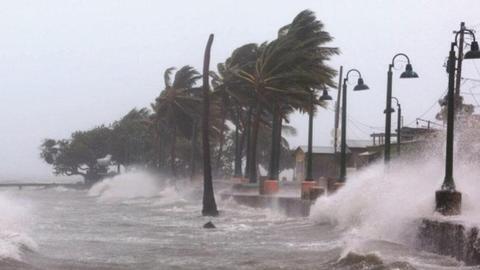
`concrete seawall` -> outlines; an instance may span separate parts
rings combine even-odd
[[[299,198],[290,197],[274,196],[263,195],[249,194],[243,194],[225,193],[220,195],[222,199],[228,199],[232,198],[237,203],[251,207],[258,208],[270,208],[283,214],[289,217],[307,217],[310,213],[310,209],[312,202],[307,200],[302,200]]]
[[[441,255],[452,256],[470,266],[473,265],[480,265],[480,248],[479,229],[475,226],[469,226],[456,221],[450,221],[427,219],[422,219],[418,235],[418,246],[423,250]]]

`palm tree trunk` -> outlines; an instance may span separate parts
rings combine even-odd
[[[313,160],[312,146],[313,136],[313,108],[314,110],[313,92],[311,92],[310,103],[310,109],[308,113],[309,117],[308,132],[308,144],[307,165],[307,170],[306,174],[305,181],[314,181],[312,172]]]
[[[172,134],[171,145],[171,168],[173,177],[177,178],[176,163],[176,136],[177,130],[176,125],[174,125]]]
[[[191,149],[191,172],[190,179],[193,180],[195,176],[196,172],[196,155],[197,135],[197,122],[195,121],[193,121],[192,130]]]
[[[221,159],[223,152],[224,145],[225,139],[225,124],[226,118],[225,103],[223,99],[222,101],[221,110],[222,120],[222,124],[220,132],[220,138],[219,147],[217,155],[216,164],[216,172],[219,173],[221,168]]]
[[[163,170],[165,167],[165,156],[163,147],[161,143],[159,143],[158,158],[158,168],[159,170]]]
[[[241,152],[239,134],[239,124],[240,126],[238,111],[235,115],[235,153],[234,172],[234,177],[238,178],[242,176],[241,161]]]
[[[261,113],[260,103],[257,100],[255,103],[255,112],[254,121],[251,134],[250,151],[250,158],[249,167],[250,171],[249,175],[250,183],[256,183],[258,179],[256,178],[258,177],[257,172],[257,144],[258,138],[259,128]]]
[[[251,132],[252,112],[252,106],[250,106],[248,111],[247,120],[245,131],[246,137],[246,151],[245,155],[246,157],[245,174],[245,178],[250,178],[250,169],[251,149]]]
[[[282,135],[282,123],[283,119],[281,115],[279,115],[277,121],[278,121],[277,128],[275,136],[276,136],[275,141],[276,145],[275,164],[275,171],[276,175],[273,176],[277,177],[275,179],[281,180],[279,179],[280,167],[280,161],[281,153],[282,145],[281,147],[282,138],[281,133]]]
[[[278,120],[278,106],[276,102],[275,101],[273,105],[272,120],[272,132],[271,139],[272,137],[271,146],[270,158],[269,169],[269,180],[279,180],[275,177],[278,177],[278,170],[276,167],[276,157],[278,152],[277,148],[278,146],[276,142],[277,140],[277,132],[278,126],[277,128]]]
[[[158,170],[161,171],[163,169],[164,165],[164,156],[163,141],[159,133],[158,132],[155,139],[157,146],[157,154],[158,164],[157,162]]]
[[[212,33],[209,37],[206,47],[204,56],[203,75],[203,108],[202,131],[203,153],[204,177],[203,207],[202,211],[202,215],[207,216],[217,216],[218,214],[217,206],[215,201],[211,169],[210,158],[209,126],[209,114],[210,110],[209,97],[209,75],[210,53],[211,48],[213,41],[214,37]]]
[[[245,172],[243,172],[243,156],[247,154],[243,152],[246,152],[245,147],[246,138],[247,136],[245,128],[244,123],[242,123],[242,129],[240,137],[239,148],[240,162],[240,170],[239,168],[240,174],[239,178],[240,177],[245,176],[243,175],[247,173]]]

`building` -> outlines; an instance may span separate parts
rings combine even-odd
[[[359,169],[375,161],[383,158],[384,151],[385,133],[373,133],[371,136],[372,140],[347,140],[347,170]],[[416,156],[420,153],[424,152],[430,147],[441,147],[436,144],[439,140],[436,139],[443,133],[439,129],[419,127],[415,128],[409,127],[402,127],[400,132],[401,138],[401,142],[400,146],[403,156],[411,155]],[[335,153],[333,146],[312,146],[313,159],[312,175],[315,180],[321,177],[332,178],[337,178],[339,174],[340,153]],[[307,146],[299,146],[294,152],[295,163],[294,172],[294,180],[301,181],[305,180],[306,168]],[[391,149],[392,157],[397,156],[397,141],[396,134],[392,134],[391,141]],[[480,116],[477,122],[469,121],[470,126],[480,127]],[[480,139],[477,147],[480,149]]]
[[[337,178],[339,174],[339,166],[340,154],[338,151],[336,154],[333,146],[313,146],[312,149],[313,158],[312,163],[312,175],[314,179],[319,179],[320,177],[333,178]],[[366,140],[349,140],[347,143],[347,169],[355,169],[363,167],[377,156],[367,151],[367,148],[371,142]],[[299,181],[304,181],[306,174],[306,164],[308,148],[307,146],[299,146],[294,153],[295,164],[294,175],[294,180]]]

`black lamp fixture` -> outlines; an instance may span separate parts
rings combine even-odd
[[[321,101],[327,101],[332,100],[332,98],[328,93],[327,89],[325,88],[323,91],[323,92],[319,99]]]
[[[400,78],[417,78],[419,77],[417,73],[413,71],[412,65],[409,63],[407,63],[405,70],[400,76]]]
[[[357,91],[368,90],[369,88],[364,82],[363,78],[361,76],[358,80],[357,85],[352,89],[355,91]]]
[[[390,113],[395,113],[395,109],[394,108],[390,108]],[[387,111],[387,109],[386,109],[383,111],[384,115]]]
[[[474,40],[471,44],[470,49],[471,50],[466,53],[465,52],[464,59],[479,59],[480,57],[480,52],[478,42]]]

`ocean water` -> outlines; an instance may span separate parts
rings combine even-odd
[[[351,181],[335,195],[319,199],[312,209],[310,218],[289,218],[267,209],[255,209],[239,205],[230,200],[216,199],[221,213],[217,218],[201,217],[201,184],[170,183],[161,177],[138,172],[122,175],[98,184],[89,190],[45,189],[1,190],[0,196],[0,269],[79,269],[328,269],[472,269],[451,258],[432,254],[415,249],[413,242],[419,217],[432,215],[433,191],[441,181],[440,163],[432,162],[421,171],[392,168],[388,178],[379,164],[350,177]],[[475,222],[477,192],[472,189],[466,192],[465,210],[471,222]],[[229,187],[223,182],[215,182],[218,194]],[[218,227],[209,231],[201,226],[210,220]],[[461,181],[458,186],[465,189],[470,183]]]

